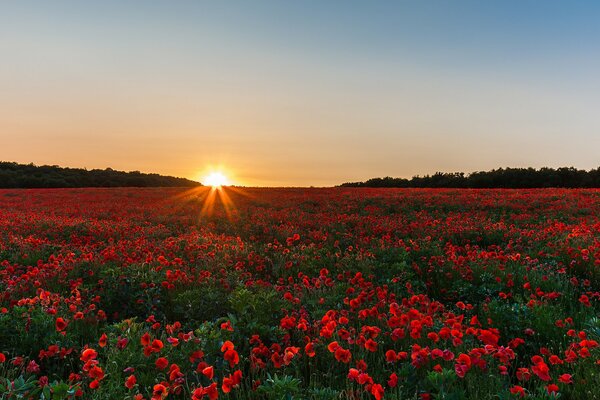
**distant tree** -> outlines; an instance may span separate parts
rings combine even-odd
[[[187,179],[155,174],[147,174],[137,171],[129,172],[117,171],[110,168],[89,170],[78,168],[64,168],[54,165],[35,166],[34,164],[20,164],[13,162],[0,162],[0,188],[46,188],[69,187],[120,187],[124,186],[151,187],[163,186],[168,187],[191,187],[201,185],[200,183]]]
[[[437,172],[432,175],[414,176],[410,179],[386,177],[382,178],[373,178],[363,182],[351,182],[342,184],[341,187],[400,187],[445,188],[541,188],[556,187],[569,188],[600,187],[600,167],[589,171],[579,170],[573,167],[563,167],[556,169],[544,167],[538,170],[531,168],[501,168],[488,171],[477,171],[467,175],[462,172],[451,173]]]

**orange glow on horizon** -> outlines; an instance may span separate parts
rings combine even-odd
[[[204,184],[208,186],[212,186],[214,188],[220,188],[221,186],[225,186],[230,185],[229,179],[222,173],[220,172],[213,172],[206,176],[206,177],[204,181]]]

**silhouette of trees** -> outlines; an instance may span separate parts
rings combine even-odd
[[[33,164],[20,164],[13,162],[0,162],[0,188],[64,188],[87,187],[189,187],[201,185],[200,183],[183,178],[142,173],[138,171],[126,172],[114,170],[110,168],[89,170],[78,168],[64,168],[54,165],[37,166]]]
[[[350,182],[340,185],[344,187],[405,187],[428,188],[546,188],[550,187],[573,188],[583,188],[600,187],[600,167],[589,171],[581,170],[571,167],[563,167],[556,169],[544,167],[539,169],[529,168],[501,168],[488,171],[480,171],[469,174],[462,173],[451,173],[437,172],[433,175],[415,176],[411,179],[387,177],[370,179],[364,182]]]

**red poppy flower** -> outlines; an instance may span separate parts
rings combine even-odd
[[[230,349],[225,352],[224,356],[223,356],[225,360],[229,362],[230,367],[232,367],[238,364],[239,362],[239,356],[236,350]]]
[[[313,342],[310,342],[306,344],[304,348],[305,354],[309,357],[314,357],[316,354]]]
[[[162,384],[155,384],[153,387],[153,393],[152,400],[161,400],[165,398],[168,394],[168,390],[166,386]]]
[[[132,389],[135,385],[137,381],[135,375],[131,375],[126,379],[125,383],[125,387],[129,388],[127,389]]]
[[[107,335],[104,333],[103,333],[100,338],[99,341],[99,346],[102,348],[106,346],[107,344]]]
[[[214,376],[214,370],[213,366],[208,366],[210,367],[207,367],[202,370],[202,374],[208,378],[208,379],[212,380]]]
[[[392,373],[389,378],[388,382],[387,383],[390,388],[393,388],[397,386],[398,382],[398,377],[396,373]]]
[[[565,374],[567,373],[560,375],[558,379],[561,382],[567,384],[572,384],[573,382],[572,375],[570,374]]]
[[[519,395],[519,397],[525,397],[526,393],[524,388],[521,386],[516,385],[510,388],[510,393],[514,395]]]
[[[546,386],[547,392],[551,395],[559,392],[559,387],[555,384],[550,384]]]
[[[350,350],[346,350],[340,347],[338,347],[335,351],[334,355],[335,355],[336,360],[337,360],[343,363],[349,363],[351,360],[352,356]]]
[[[229,340],[225,342],[224,342],[221,348],[221,352],[225,352],[229,350],[233,350],[235,348],[234,344],[230,341]]]
[[[373,384],[372,386],[371,384],[370,392],[374,397],[376,400],[380,400],[383,398],[384,394],[384,388],[379,384]]]
[[[88,348],[82,352],[80,359],[80,360],[84,362],[84,363],[97,358],[97,353],[94,349]]]
[[[169,363],[166,357],[161,357],[157,359],[155,363],[156,368],[160,370],[164,370],[168,365]]]
[[[68,324],[69,323],[62,318],[60,317],[56,319],[55,323],[56,331],[60,332],[65,330]]]
[[[386,360],[388,363],[392,363],[396,361],[397,357],[396,353],[395,351],[390,349],[391,350],[386,351],[385,356]]]

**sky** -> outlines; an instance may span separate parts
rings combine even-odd
[[[221,170],[233,184],[259,186],[328,186],[382,176],[409,177],[437,172],[478,171],[502,167],[572,166],[588,170],[600,165],[600,2],[568,1],[267,1],[0,1],[0,160],[28,163],[155,172],[201,180],[212,170]]]

